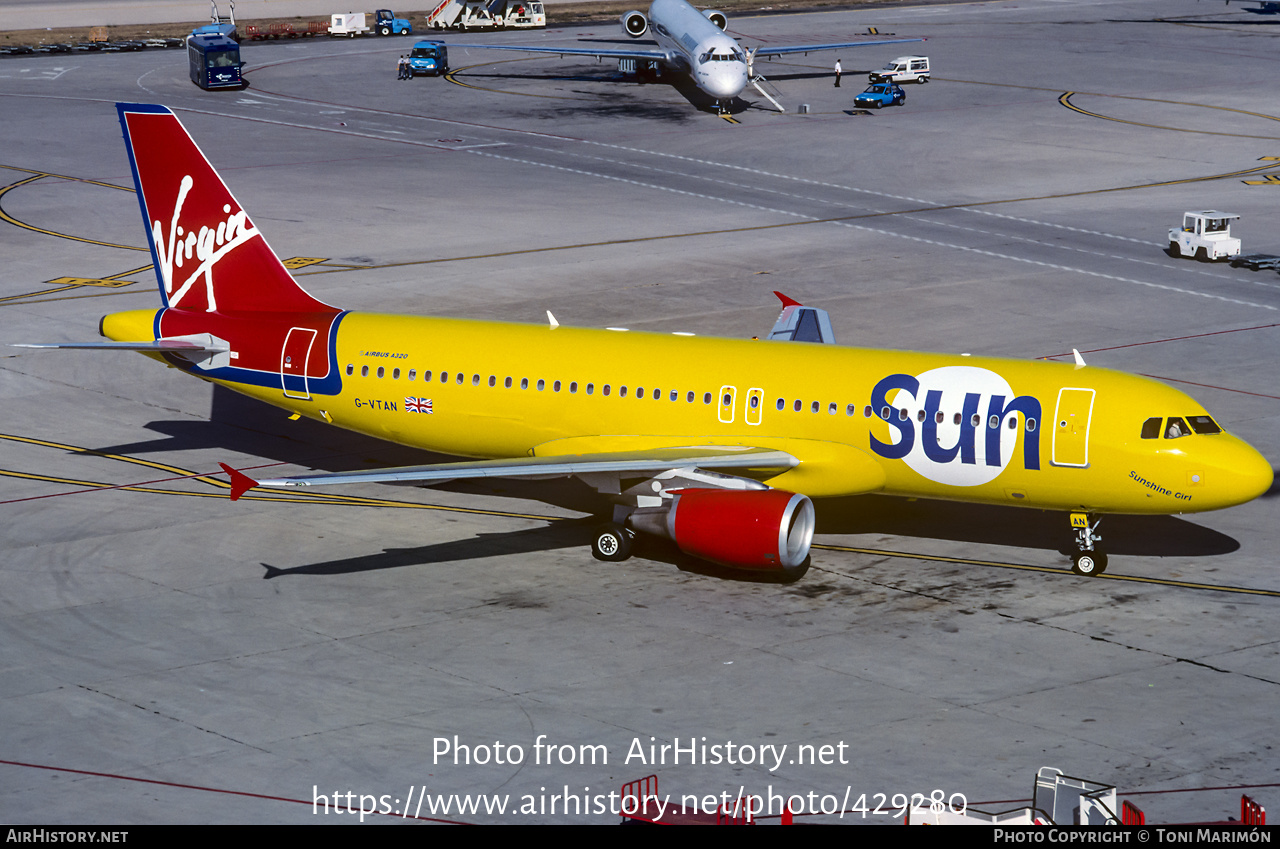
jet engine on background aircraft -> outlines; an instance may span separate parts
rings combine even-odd
[[[781,490],[682,489],[674,492],[672,506],[664,513],[639,512],[632,515],[631,523],[636,529],[672,539],[684,553],[726,566],[741,569],[799,571],[806,567],[815,527],[815,510],[809,497]]]
[[[727,26],[727,16],[723,13],[716,10],[709,9],[702,12],[704,16],[722,31],[726,30]]]
[[[648,18],[640,11],[632,10],[623,14],[620,20],[623,28],[627,35],[633,38],[641,38],[648,30]]]

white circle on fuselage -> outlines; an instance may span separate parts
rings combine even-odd
[[[1001,375],[986,369],[968,366],[951,366],[931,370],[916,376],[920,384],[918,396],[914,397],[904,390],[896,390],[885,397],[895,409],[906,409],[915,429],[913,447],[903,459],[911,469],[931,481],[952,486],[977,486],[994,480],[1008,464],[1018,444],[1022,429],[1010,430],[1005,426],[1008,416],[1001,416],[996,423],[999,440],[998,465],[988,465],[986,456],[991,402],[992,396],[1003,396],[997,415],[1016,395]],[[973,463],[964,463],[963,450],[957,451],[950,461],[940,462],[928,456],[925,446],[925,422],[919,421],[919,411],[924,410],[930,390],[942,392],[937,410],[943,413],[943,421],[935,425],[937,449],[945,452],[960,445],[962,435],[966,430],[972,435]],[[901,443],[902,433],[890,427],[891,442]],[[965,403],[969,395],[977,396],[977,404]],[[977,427],[970,425],[974,413],[980,418]],[[960,424],[956,423],[956,414],[961,414]]]

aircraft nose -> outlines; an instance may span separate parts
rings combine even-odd
[[[1248,443],[1233,437],[1230,442],[1222,446],[1223,450],[1213,465],[1217,467],[1210,473],[1221,482],[1217,495],[1223,507],[1246,503],[1264,494],[1272,487],[1274,480],[1274,471],[1270,462]],[[1214,481],[1207,480],[1211,487]]]
[[[747,86],[746,65],[735,63],[735,67],[725,67],[718,69],[712,76],[707,87],[709,94],[718,99],[730,99],[738,96]]]

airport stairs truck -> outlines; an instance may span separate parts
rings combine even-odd
[[[546,18],[543,3],[537,0],[467,0],[441,0],[427,16],[427,26],[436,29],[456,28],[464,31],[474,29],[545,28]]]

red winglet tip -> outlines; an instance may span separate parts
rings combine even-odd
[[[776,290],[773,292],[781,301],[784,308],[792,306],[802,306],[801,303]]]
[[[227,473],[230,479],[231,489],[230,500],[235,501],[248,490],[256,486],[258,482],[235,469],[224,463],[220,463],[221,468]]]

